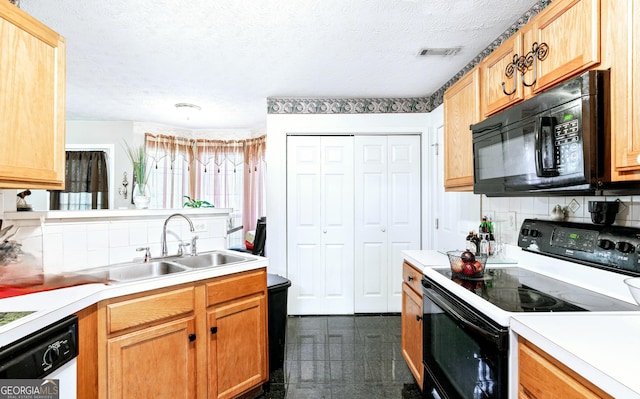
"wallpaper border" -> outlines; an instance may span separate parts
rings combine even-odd
[[[428,113],[442,104],[444,92],[464,75],[478,64],[508,38],[520,29],[544,8],[550,4],[552,0],[538,0],[535,4],[461,70],[457,73],[446,83],[429,96],[410,98],[341,98],[337,99],[325,98],[289,98],[267,97],[267,114],[356,114],[379,113]]]

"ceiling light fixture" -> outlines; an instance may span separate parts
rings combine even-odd
[[[185,116],[188,121],[191,117],[195,116],[197,112],[201,110],[201,107],[197,105],[193,104],[185,103],[176,103],[175,106],[179,113],[180,113]]]

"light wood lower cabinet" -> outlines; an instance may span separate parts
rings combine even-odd
[[[188,336],[194,336],[195,326],[195,315],[187,318],[165,323],[108,339],[108,398],[113,399],[140,398],[150,397],[159,398],[195,398],[196,388],[196,353],[195,338],[191,341]]]
[[[420,388],[423,389],[423,382],[424,368],[422,363],[423,357],[423,310],[420,278],[422,273],[405,261],[403,267],[403,275],[404,281],[402,285],[402,314],[401,318],[402,328],[401,336],[402,342],[402,354],[410,370],[414,376]]]
[[[209,284],[207,288],[209,301],[208,314],[208,331],[210,335],[208,350],[209,397],[220,399],[232,398],[261,384],[267,374],[267,333],[265,326],[267,304],[261,274],[254,274],[241,278],[242,282],[234,276]],[[240,296],[240,299],[225,301],[220,294],[228,291],[237,292],[234,297]]]
[[[234,398],[253,390],[260,391],[262,384],[268,380],[267,337],[267,302],[266,269],[258,269],[204,281],[151,291],[103,301],[97,305],[96,324],[97,369],[79,370],[79,378],[98,374],[98,397],[111,399],[140,398]],[[91,390],[83,389],[78,398],[90,397]]]
[[[566,398],[579,399],[613,398],[600,389],[543,351],[524,339],[520,338],[518,346],[518,399],[545,399]]]

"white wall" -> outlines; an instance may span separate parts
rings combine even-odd
[[[268,228],[268,238],[266,244],[266,254],[269,258],[269,272],[287,276],[287,263],[286,252],[287,248],[286,217],[286,134],[373,134],[418,133],[422,135],[423,154],[427,153],[429,126],[429,114],[417,114],[373,114],[359,115],[347,114],[325,115],[305,115],[301,114],[291,115],[271,114],[267,115],[267,175],[266,179]],[[427,165],[423,155],[422,170],[423,182],[427,175]],[[426,210],[426,197],[423,183],[422,206]],[[423,212],[423,228],[425,224],[426,212]]]

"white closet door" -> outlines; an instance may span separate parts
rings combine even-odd
[[[289,136],[287,140],[287,216],[288,276],[292,283],[289,293],[289,314],[353,314],[353,288],[354,269],[353,264],[353,137],[325,137]]]
[[[387,238],[388,178],[387,173],[388,163],[387,136],[356,136],[355,141],[355,219],[356,232],[355,241],[355,309],[356,313],[379,312],[387,312],[388,279],[387,262],[388,257]]]
[[[402,266],[403,258],[400,251],[421,248],[421,161],[420,136],[388,136],[388,143],[388,188],[388,214],[387,219],[388,243],[387,258],[389,275],[388,280],[388,312],[400,312],[402,307]]]
[[[357,136],[355,144],[355,226],[355,312],[360,313],[383,312],[401,312],[402,262],[401,251],[407,249],[419,249],[421,240],[420,175],[420,136]]]

